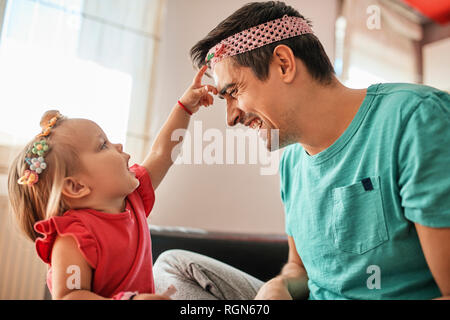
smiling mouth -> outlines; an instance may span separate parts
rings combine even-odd
[[[263,129],[264,122],[260,119],[258,118],[256,118],[252,120],[245,123],[246,126],[254,130],[256,130],[258,135],[262,140],[267,141],[269,138],[269,128],[265,128]]]
[[[136,176],[136,173],[133,171],[131,171],[129,166],[127,162],[127,169],[129,173],[135,176]]]
[[[246,124],[246,126],[250,127],[251,129],[258,130],[258,132],[261,128],[263,124],[263,121],[257,118]]]
[[[126,168],[130,173],[134,173],[134,172],[130,170],[130,166],[129,163],[130,157],[128,157],[125,163],[126,167]]]

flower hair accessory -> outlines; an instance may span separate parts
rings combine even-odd
[[[23,176],[18,179],[18,184],[32,186],[39,181],[39,176],[47,167],[44,156],[49,150],[49,145],[45,139],[41,139],[40,141],[34,142],[31,148],[27,152],[25,157],[25,161],[28,165],[30,167],[24,172]],[[52,129],[55,125],[58,119],[62,117],[58,111],[57,115],[50,119],[50,120],[37,137],[48,137],[50,134]]]
[[[29,169],[25,171],[23,177],[19,178],[18,183],[22,185],[27,185],[31,186],[35,184],[39,180],[38,175],[42,173],[47,167],[47,164],[43,156],[49,150],[49,146],[45,140],[41,140],[34,143],[32,147],[27,151],[25,158],[25,162],[29,165]]]
[[[225,58],[233,56],[256,49],[269,44],[286,39],[304,34],[313,34],[312,30],[305,19],[298,17],[285,15],[281,18],[270,21],[240,32],[233,35],[223,40],[209,50],[205,60],[212,70],[216,64]]]
[[[35,184],[38,180],[38,176],[37,172],[29,170],[26,170],[23,176],[18,180],[18,184],[23,185],[28,185],[30,186]]]

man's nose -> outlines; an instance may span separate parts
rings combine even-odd
[[[239,123],[242,117],[243,113],[240,109],[235,107],[231,106],[228,105],[227,110],[227,122],[229,126],[234,126]]]

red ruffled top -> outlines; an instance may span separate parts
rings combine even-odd
[[[52,288],[51,265],[52,247],[57,236],[70,235],[76,240],[81,253],[93,270],[91,291],[103,297],[110,297],[122,291],[137,291],[141,293],[155,293],[152,269],[151,239],[146,219],[153,207],[155,200],[154,191],[148,173],[145,168],[135,164],[130,170],[135,172],[140,185],[134,192],[127,196],[125,212],[115,214],[100,212],[92,209],[72,210],[65,212],[63,216],[53,217],[47,220],[37,222],[34,227],[36,231],[42,234],[44,238],[38,238],[35,243],[37,252],[40,258],[50,266],[47,276],[47,284],[51,293]]]

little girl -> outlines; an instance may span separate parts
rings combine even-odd
[[[172,149],[181,141],[171,141],[171,135],[174,130],[187,128],[191,115],[198,111],[201,106],[210,106],[217,91],[213,86],[201,86],[201,80],[206,70],[206,66],[197,73],[193,82],[173,109],[168,119],[158,135],[150,152],[142,165],[129,166],[130,156],[123,151],[122,145],[111,143],[97,123],[84,119],[69,119],[60,115],[57,111],[46,111],[41,121],[42,133],[32,140],[13,162],[8,178],[9,196],[13,211],[21,227],[28,237],[35,241],[37,253],[42,260],[49,265],[47,284],[54,299],[161,299],[168,297],[155,295],[152,268],[151,241],[146,219],[152,209],[155,199],[154,192],[173,163],[171,157]]]

